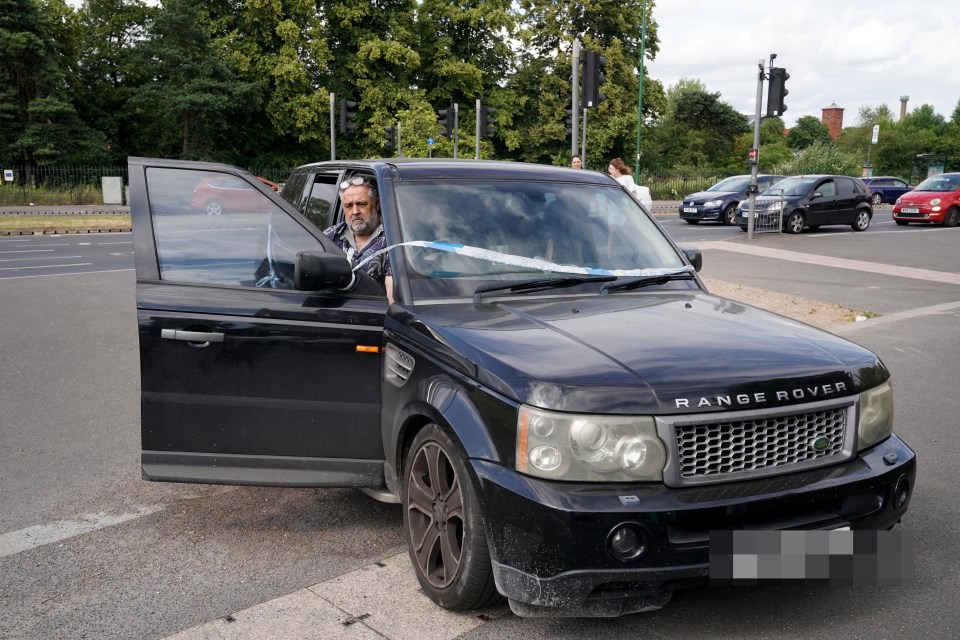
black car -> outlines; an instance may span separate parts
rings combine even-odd
[[[725,178],[704,191],[691,194],[685,197],[679,206],[679,217],[689,224],[697,224],[702,221],[715,221],[727,225],[737,224],[738,206],[747,196],[752,179],[751,175],[739,175]],[[778,175],[761,174],[757,176],[758,189],[762,191],[772,186],[785,177]]]
[[[766,229],[771,227],[770,220],[780,216],[782,221],[782,230],[797,235],[805,228],[816,229],[823,225],[849,224],[854,231],[864,231],[869,227],[873,213],[869,191],[860,179],[836,175],[807,175],[786,178],[756,197],[755,215]],[[738,223],[742,231],[747,231],[749,200],[740,203]]]
[[[872,200],[872,204],[875,206],[882,204],[894,204],[899,197],[913,189],[907,182],[899,178],[891,176],[879,176],[873,177],[863,178],[863,182],[867,185],[871,192]]]
[[[657,608],[678,588],[707,581],[711,531],[738,529],[888,529],[905,515],[915,475],[915,455],[894,433],[890,372],[871,351],[813,327],[708,294],[698,275],[700,252],[675,246],[652,217],[613,179],[600,173],[529,164],[417,159],[325,162],[301,167],[285,184],[283,200],[241,168],[217,164],[131,157],[129,162],[141,371],[141,471],[147,480],[303,487],[356,487],[384,501],[400,502],[412,565],[426,596],[452,609],[484,607],[505,596],[518,615],[615,615]],[[383,288],[324,235],[321,228],[342,219],[339,187],[364,182],[377,184],[395,287],[390,305]],[[221,175],[243,180],[259,193],[267,210],[212,218],[188,205],[193,185]]]

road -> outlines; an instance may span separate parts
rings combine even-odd
[[[481,613],[453,614],[436,609],[419,592],[405,556],[399,506],[378,503],[355,491],[251,488],[146,483],[139,475],[139,380],[132,270],[129,251],[129,235],[37,237],[18,243],[0,237],[0,251],[54,250],[36,254],[1,254],[38,261],[2,263],[22,270],[0,272],[0,320],[4,366],[0,388],[0,612],[0,638],[249,638],[276,637],[425,639],[645,637],[670,638],[960,638],[960,473],[956,461],[960,395],[956,391],[960,317],[960,229],[910,227],[886,229],[878,218],[867,232],[856,235],[841,227],[798,236],[767,236],[748,242],[740,230],[702,225],[675,229],[668,216],[661,221],[679,240],[704,246],[704,275],[880,312],[883,316],[839,330],[849,338],[878,352],[891,370],[895,384],[898,433],[918,451],[918,481],[910,512],[900,527],[916,538],[916,580],[912,586],[895,588],[795,587],[748,589],[698,589],[680,593],[661,611],[610,620],[520,620],[502,606]]]

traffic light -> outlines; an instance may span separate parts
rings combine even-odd
[[[339,102],[339,133],[345,133],[349,130],[355,128],[356,124],[352,121],[357,116],[357,111],[349,111],[357,106],[357,102],[340,97]]]
[[[389,149],[395,149],[395,127],[391,126],[392,127],[386,127],[384,130],[386,134],[386,141],[384,146]]]
[[[784,99],[788,93],[784,83],[790,76],[784,68],[772,67],[770,70],[766,116],[782,116],[787,107],[784,103]]]
[[[454,110],[452,106],[448,109],[441,109],[437,111],[438,115],[440,116],[439,123],[442,128],[441,135],[452,139],[453,129],[451,118]]]
[[[484,105],[480,105],[480,116],[479,120],[480,126],[479,135],[481,138],[486,137],[490,134],[496,132],[496,128],[492,125],[496,125],[496,120],[490,116],[498,110],[498,109]]]
[[[572,134],[573,116],[573,109],[565,109],[566,117],[565,121],[566,127],[566,134]]]
[[[605,96],[600,92],[600,86],[606,81],[606,77],[603,72],[607,62],[606,58],[595,52],[587,51],[584,54],[583,85],[583,106],[589,108],[598,106],[601,101],[605,100]]]
[[[757,164],[758,160],[758,149],[754,148],[750,148],[748,151],[748,162],[751,164]]]

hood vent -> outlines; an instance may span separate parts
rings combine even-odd
[[[415,359],[408,354],[402,351],[395,345],[391,343],[386,346],[385,373],[386,380],[397,387],[402,387],[409,378],[415,365]]]

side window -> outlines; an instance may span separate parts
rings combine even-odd
[[[281,196],[286,200],[292,204],[299,210],[302,197],[302,193],[306,179],[306,174],[302,173],[294,173],[289,178],[281,192]]]
[[[894,186],[902,188],[904,188],[908,187],[907,183],[903,181],[898,179],[899,180],[894,180]]]
[[[820,192],[824,197],[832,196],[836,196],[836,186],[833,180],[829,180],[822,183],[817,187],[816,191]]]
[[[304,213],[307,218],[321,231],[332,225],[331,205],[336,200],[337,190],[336,177],[327,175],[317,175],[307,201]]]
[[[839,194],[846,196],[853,195],[859,192],[863,193],[857,184],[855,180],[847,179],[840,179],[836,181]]]
[[[301,251],[323,251],[322,245],[295,220],[242,178],[218,172],[150,167],[147,171],[147,187],[161,279],[166,281],[267,288],[292,289],[295,257]],[[219,213],[212,212],[210,202],[215,200],[223,206]]]

